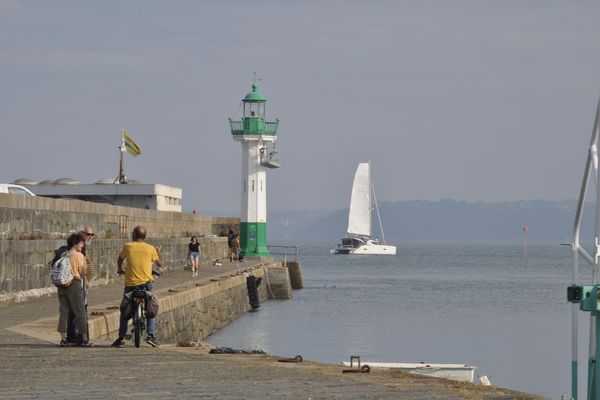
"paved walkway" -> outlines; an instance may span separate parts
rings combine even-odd
[[[342,374],[343,367],[306,361],[299,363],[280,363],[277,357],[251,355],[209,355],[204,348],[182,348],[171,346],[114,349],[107,343],[99,343],[93,348],[62,348],[58,346],[59,336],[56,332],[58,303],[55,295],[0,308],[0,399],[122,398],[127,399],[181,398],[241,399],[425,399],[511,399],[520,400],[541,398],[498,388],[466,384],[439,379],[425,378],[394,371],[379,371],[366,374]],[[226,263],[222,266],[202,266],[198,279],[192,280],[190,271],[165,272],[156,282],[155,289],[159,294],[173,288],[180,290],[211,279],[239,272],[236,263]],[[118,304],[122,291],[122,282],[105,287],[91,289],[89,295],[89,311],[102,311],[98,305]],[[50,321],[36,326],[32,321],[45,320]],[[25,325],[30,331],[22,331]]]
[[[38,300],[22,303],[18,303],[13,306],[19,309],[26,306],[28,311],[24,314],[18,311],[12,310],[17,314],[7,317],[12,322],[6,328],[11,331],[49,342],[57,342],[60,336],[57,332],[58,312],[58,303],[55,294],[48,297],[43,297]],[[198,277],[192,278],[191,271],[173,270],[164,272],[155,280],[153,291],[161,298],[169,295],[168,291],[181,291],[223,276],[233,275],[262,264],[256,261],[235,263],[226,262],[219,266],[209,265],[203,265],[199,270]],[[88,293],[88,311],[90,321],[95,318],[103,319],[103,316],[94,316],[94,314],[109,313],[118,314],[117,308],[122,298],[123,288],[122,278],[118,278],[110,285],[90,289]],[[4,310],[0,307],[0,318]],[[92,333],[93,343],[97,342]],[[34,309],[30,311],[29,308],[33,305]],[[0,330],[3,325],[0,321]]]

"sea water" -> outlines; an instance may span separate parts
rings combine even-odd
[[[437,244],[400,244],[397,256],[359,256],[330,254],[330,247],[301,245],[300,254],[305,289],[294,291],[292,300],[264,302],[258,312],[248,313],[208,339],[211,344],[241,349],[260,349],[279,356],[301,355],[306,359],[331,363],[349,361],[351,355],[360,355],[361,361],[400,362],[464,363],[476,366],[478,375],[487,375],[493,384],[557,399],[571,393],[571,308],[566,299],[566,288],[571,282],[572,256],[569,247],[558,245],[535,245]],[[586,374],[589,314],[580,312],[580,382]],[[591,269],[582,261],[580,265],[580,284],[591,284]],[[585,386],[580,386],[580,395],[585,393]]]

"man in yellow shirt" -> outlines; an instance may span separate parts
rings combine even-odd
[[[143,288],[148,291],[152,290],[153,275],[152,274],[152,264],[155,263],[160,269],[164,266],[159,254],[160,246],[153,246],[145,242],[146,234],[146,229],[141,226],[136,226],[132,233],[132,242],[129,242],[124,245],[117,260],[118,270],[118,274],[125,274],[125,287],[124,292],[128,293],[137,288]],[[124,338],[127,332],[128,318],[124,313],[121,313],[118,339],[111,345],[114,347],[124,347]],[[161,345],[155,335],[156,331],[156,325],[155,318],[148,318],[147,323],[148,334],[146,342],[155,348]],[[126,261],[126,268],[123,267],[123,261]]]

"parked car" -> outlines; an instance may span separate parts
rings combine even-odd
[[[35,194],[28,189],[22,186],[13,184],[8,184],[0,183],[0,193],[16,194],[28,196],[35,196]]]

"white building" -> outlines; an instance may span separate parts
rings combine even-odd
[[[28,179],[23,178],[15,181],[15,183],[26,187],[38,196],[57,198],[70,198],[87,201],[122,206],[155,210],[181,212],[182,189],[159,184],[145,184],[132,180],[125,184],[115,184],[111,181],[103,180],[93,184],[82,184],[70,178],[61,178],[53,181],[47,180],[38,183]]]

